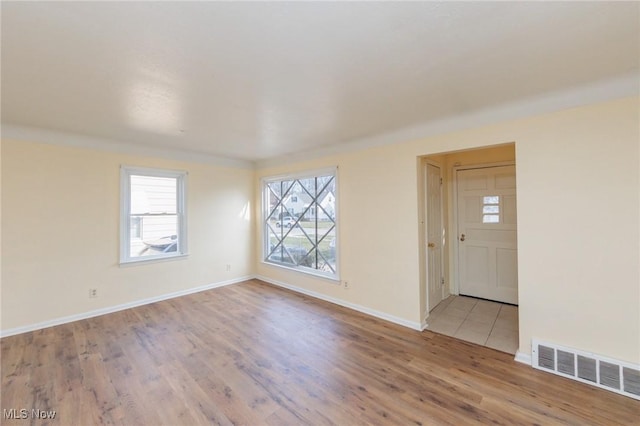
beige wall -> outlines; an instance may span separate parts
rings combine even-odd
[[[339,235],[341,278],[351,283],[348,290],[332,282],[257,262],[258,275],[352,304],[356,304],[416,324],[423,320],[424,304],[420,281],[419,218],[419,157],[428,155],[515,142],[518,192],[519,299],[520,307],[520,351],[529,355],[533,337],[635,363],[640,363],[640,249],[639,212],[640,200],[639,157],[639,99],[630,98],[418,140],[258,170],[257,177],[337,165],[339,169]],[[262,226],[258,223],[255,234],[259,241]]]
[[[421,156],[515,142],[518,190],[518,228],[520,315],[520,350],[528,355],[533,337],[639,364],[640,358],[640,204],[639,99],[630,98],[388,146],[384,146],[254,171],[25,142],[1,141],[2,224],[2,331],[186,290],[256,274],[419,326],[424,317],[424,295],[421,286],[419,175]],[[339,251],[342,279],[350,282],[348,290],[332,281],[261,263],[261,225],[252,216],[260,211],[259,177],[338,165],[339,169]],[[188,170],[189,243],[191,255],[186,259],[124,267],[118,266],[119,172],[120,164]],[[88,299],[88,288],[98,288],[99,298]],[[225,264],[232,264],[232,272],[226,272]]]
[[[544,120],[529,120],[529,133],[522,136],[516,147],[517,153],[519,268],[521,311],[520,340],[537,337],[640,364],[640,242],[638,225],[640,188],[639,180],[640,110],[637,98],[552,115]]]
[[[182,291],[252,275],[254,262],[254,246],[250,203],[254,197],[254,171],[132,156],[86,149],[4,140],[2,147],[2,331],[8,330]],[[187,195],[189,257],[154,263],[119,266],[119,169],[121,164],[137,166],[188,170]],[[88,288],[98,288],[98,298],[88,299]],[[231,272],[226,271],[226,264],[231,264]]]

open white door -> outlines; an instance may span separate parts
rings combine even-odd
[[[444,294],[444,284],[442,262],[443,236],[442,213],[442,179],[441,168],[432,164],[426,164],[426,206],[427,238],[427,272],[428,288],[427,301],[428,311],[430,311],[443,300]]]
[[[459,288],[460,294],[513,304],[518,304],[517,259],[517,222],[515,166],[500,166],[465,170],[458,170],[456,174],[457,184],[458,250]]]

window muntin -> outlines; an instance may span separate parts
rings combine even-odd
[[[264,255],[263,260],[268,263],[296,269],[301,271],[337,279],[338,274],[336,250],[337,228],[336,171],[332,170],[312,173],[301,176],[292,176],[264,179],[263,184],[264,210],[263,221]]]
[[[122,189],[121,212],[121,235],[120,262],[125,263],[181,256],[187,254],[186,237],[185,188],[186,172],[137,168],[123,166],[121,170],[121,185]]]

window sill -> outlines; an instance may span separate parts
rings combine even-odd
[[[190,255],[186,253],[184,254],[178,254],[170,256],[148,257],[150,258],[136,259],[122,260],[118,263],[120,267],[128,267],[143,264],[148,264],[157,263],[176,260],[182,260]]]

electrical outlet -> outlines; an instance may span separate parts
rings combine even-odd
[[[344,280],[343,283],[344,288],[347,289],[348,289],[350,285],[348,281]]]
[[[231,271],[231,265],[229,264],[226,265],[226,270],[227,272]]]
[[[92,288],[90,289],[89,290],[89,298],[94,298],[98,297],[98,290],[96,288]]]

